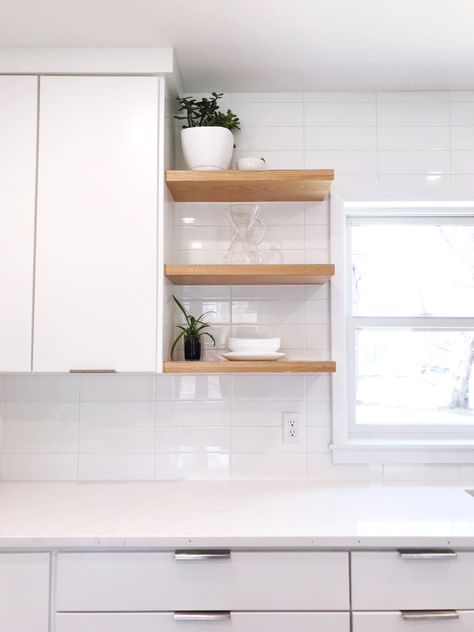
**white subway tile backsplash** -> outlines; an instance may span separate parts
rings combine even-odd
[[[377,127],[364,126],[360,127],[348,126],[337,127],[337,126],[328,127],[318,126],[308,126],[304,128],[304,146],[305,150],[315,150],[319,151],[324,150],[351,150],[353,151],[362,150],[375,151],[377,142]]]
[[[304,139],[303,126],[299,127],[291,126],[287,127],[283,126],[278,127],[278,133],[275,133],[275,127],[270,127],[263,126],[259,127],[247,127],[243,129],[235,134],[235,144],[239,152],[254,151],[259,152],[263,150],[275,151],[304,150]]]
[[[79,453],[153,453],[154,431],[154,427],[81,427],[79,437]]]
[[[331,453],[318,452],[308,454],[308,477],[323,481],[342,481],[346,482],[365,481],[381,481],[383,477],[383,466],[378,464],[348,465],[333,464]]]
[[[379,150],[398,150],[402,152],[402,157],[406,157],[406,152],[413,150],[444,150],[448,151],[450,147],[450,128],[447,126],[435,126],[423,127],[419,126],[403,127],[389,127],[379,126],[377,133],[377,142]]]
[[[379,173],[384,174],[437,174],[450,173],[451,169],[451,159],[449,151],[413,151],[409,152],[393,151],[379,151],[378,156],[378,165]]]
[[[41,422],[60,423],[64,425],[77,425],[79,421],[79,403],[65,402],[4,402],[2,417],[4,422]]]
[[[40,453],[59,454],[76,453],[78,442],[78,426],[64,425],[59,422],[55,423],[34,422],[15,422],[3,421],[2,426],[1,451],[5,454],[18,454],[25,453],[36,454]]]
[[[154,376],[128,375],[89,375],[81,377],[81,401],[98,402],[102,401],[111,402],[145,401],[154,399],[154,388],[155,380]]]
[[[375,151],[342,151],[324,150],[315,151],[305,151],[305,167],[309,169],[323,169],[329,164],[336,172],[342,175],[347,174],[367,174],[376,173],[377,169],[377,155]]]
[[[304,92],[304,102],[323,102],[336,103],[340,102],[345,103],[350,103],[365,102],[374,103],[376,99],[376,92]]]
[[[462,174],[474,174],[474,150],[469,151],[452,151],[453,170],[455,173]]]
[[[303,400],[240,400],[232,402],[232,428],[243,427],[277,427],[281,432],[282,426],[282,416],[284,412],[298,412],[300,416],[300,424],[306,425],[306,402]]]
[[[232,454],[231,475],[233,478],[244,479],[289,479],[294,478],[298,479],[306,477],[307,468],[306,465],[306,454],[295,453],[287,454],[253,454],[236,453]]]
[[[371,126],[376,125],[376,107],[375,102],[306,102],[304,108],[304,124],[306,127],[311,126]]]
[[[77,477],[77,454],[3,454],[0,463],[0,476],[2,480],[11,481],[46,480],[75,480]]]
[[[217,427],[230,425],[231,421],[231,409],[230,402],[210,401],[159,401],[156,405],[156,422],[158,426],[183,427],[191,426],[208,427]]]
[[[329,452],[329,447],[331,440],[331,429],[327,426],[309,426],[308,431],[307,446],[308,452],[315,453],[319,452],[324,453]]]
[[[306,437],[306,427],[301,426],[299,436],[300,438],[298,443],[284,443],[282,428],[264,427],[266,428],[236,427],[232,427],[232,454],[243,453],[256,453],[260,454],[277,453],[306,453],[307,446]]]
[[[454,150],[474,150],[474,126],[466,126],[462,127],[451,127],[451,148]]]
[[[462,102],[451,102],[451,125],[456,126],[470,126],[474,125],[474,101],[466,101]]]
[[[307,412],[307,422],[308,426],[325,426],[329,427],[331,423],[331,405],[330,401],[320,400],[310,400],[308,399],[306,404]]]
[[[326,401],[330,401],[331,395],[330,377],[326,374],[322,374],[318,375],[310,375],[306,376],[306,395],[308,400]]]
[[[182,427],[178,428],[158,427],[156,434],[156,438],[155,449],[157,453],[164,452],[203,452],[207,453],[214,452],[226,452],[230,450],[230,445],[231,429],[214,427],[209,428],[203,426],[199,427]]]
[[[288,400],[293,399],[300,400],[304,398],[305,377],[301,375],[269,375],[242,375],[234,376],[234,389],[233,394],[234,400],[247,399],[259,399]]]
[[[451,101],[459,101],[461,102],[466,101],[470,102],[468,101],[474,102],[474,90],[472,91],[453,91],[450,93]]]
[[[258,155],[258,157],[263,157],[265,161],[265,169],[300,169],[304,168],[304,150],[270,150],[262,149],[257,152],[256,150],[241,150],[237,149],[234,151],[233,164],[233,168],[236,168],[237,160],[241,158]],[[274,128],[277,134],[279,127]]]
[[[304,325],[305,321],[305,316],[304,305],[301,301],[291,300],[286,300],[281,298],[280,300],[237,300],[232,302],[232,320],[233,324],[249,324],[264,325],[268,324],[283,325]]]
[[[226,211],[228,204],[199,203],[175,203],[175,220],[177,226],[213,226],[218,225],[229,226],[229,219]]]
[[[256,93],[232,93],[232,105],[243,103],[301,103],[303,100],[303,92],[268,92],[260,93],[254,92]]]
[[[298,127],[303,125],[303,104],[298,102],[294,103],[290,102],[274,102],[270,108],[267,103],[261,102],[240,102],[238,108],[237,112],[241,122],[241,128],[252,126],[294,126]]]
[[[422,126],[437,125],[446,126],[450,124],[450,104],[442,102],[378,102],[377,109],[377,124],[380,126]]]
[[[44,376],[38,375],[32,376],[19,375],[17,376],[9,375],[4,376],[4,392],[3,397],[5,402],[71,402],[78,401],[79,397],[79,377],[67,375]]]
[[[117,453],[113,454],[107,453],[81,453],[78,458],[78,478],[81,480],[149,480],[153,478],[154,474],[154,456],[152,453],[146,454],[123,454]]]
[[[136,402],[80,402],[80,423],[83,428],[88,426],[93,427],[150,427],[154,426],[154,401]]]
[[[397,91],[395,92],[381,92],[377,93],[377,99],[379,103],[388,102],[423,102],[428,103],[443,102],[445,103],[450,101],[450,93],[447,91]]]
[[[208,375],[161,375],[156,377],[156,396],[157,400],[222,400],[227,400],[231,398],[232,383],[229,375],[210,374]]]
[[[165,453],[156,455],[155,472],[155,478],[160,479],[225,479],[229,477],[230,471],[230,458],[229,454],[221,453]]]

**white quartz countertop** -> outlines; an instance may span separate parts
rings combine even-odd
[[[474,498],[459,487],[442,487],[322,485],[307,481],[250,481],[211,481],[112,483],[0,483],[0,548],[136,548],[210,548],[309,547],[352,548],[412,546],[474,548]]]

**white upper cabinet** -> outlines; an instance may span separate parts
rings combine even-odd
[[[0,306],[0,372],[29,371],[31,367],[34,235],[37,122],[37,100],[38,78],[25,76],[0,76]]]
[[[40,78],[40,118],[33,370],[40,372],[61,372],[73,370],[156,371],[157,253],[158,139],[159,81],[156,77],[74,77],[57,76]]]

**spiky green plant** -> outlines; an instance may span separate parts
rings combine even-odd
[[[171,346],[171,358],[173,359],[174,352],[179,341],[184,337],[196,337],[199,339],[206,334],[212,341],[215,347],[216,342],[213,336],[208,332],[202,330],[209,328],[209,324],[202,320],[203,317],[214,312],[208,311],[202,314],[197,318],[189,314],[189,313],[179,300],[173,295],[172,297],[185,319],[186,325],[177,325],[177,327],[180,331]]]

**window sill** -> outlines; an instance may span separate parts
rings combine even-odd
[[[369,463],[426,464],[432,463],[457,464],[474,463],[474,441],[469,439],[465,440],[382,440],[373,440],[361,439],[357,440],[349,440],[344,443],[331,445],[334,464],[365,464]]]

